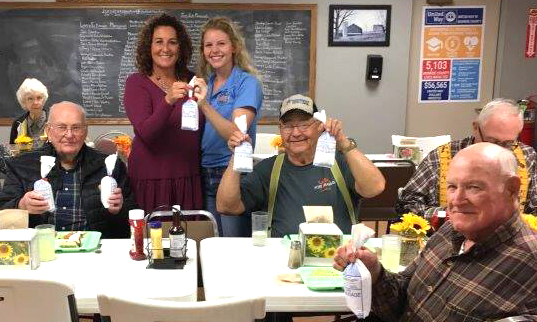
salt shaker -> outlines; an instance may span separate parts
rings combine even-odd
[[[301,241],[295,240],[291,242],[289,253],[288,267],[292,269],[295,269],[301,266],[302,266]]]

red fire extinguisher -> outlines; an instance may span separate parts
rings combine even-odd
[[[532,99],[536,96],[532,95],[524,99],[517,101],[518,105],[524,110],[524,123],[523,128],[518,139],[522,142],[527,145],[532,146],[534,145],[535,117],[536,102]]]

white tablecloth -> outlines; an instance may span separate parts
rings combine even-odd
[[[72,282],[75,287],[75,295],[79,313],[98,313],[97,294],[106,292],[133,297],[179,301],[197,301],[197,253],[195,241],[189,239],[187,253],[188,259],[184,269],[172,269],[166,270],[146,269],[149,260],[137,261],[131,260],[128,253],[130,248],[130,239],[106,239],[102,241],[101,253],[57,253],[57,259],[49,262],[42,262],[39,268],[33,271],[3,270],[1,275],[6,276],[14,275],[21,276],[41,276],[45,278],[58,278]]]
[[[206,299],[211,300],[230,297],[242,294],[260,294],[266,296],[266,309],[270,312],[348,312],[342,289],[321,292],[309,290],[304,284],[279,286],[276,280],[277,274],[298,272],[287,267],[288,257],[288,249],[282,245],[280,237],[267,239],[269,245],[262,247],[253,246],[251,238],[209,238],[201,241],[200,248],[200,258]]]

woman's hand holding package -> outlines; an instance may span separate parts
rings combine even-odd
[[[236,147],[242,143],[243,141],[247,141],[251,143],[251,140],[248,134],[243,133],[239,130],[233,132],[228,141],[228,148],[233,152],[235,148]]]
[[[167,94],[165,97],[166,102],[171,105],[175,104],[176,101],[188,96],[188,92],[189,88],[188,84],[183,82],[178,81],[173,83],[169,89],[168,88]]]
[[[353,251],[351,243],[345,245],[338,248],[335,256],[334,257],[334,262],[333,267],[339,271],[343,271],[346,267],[349,264],[356,261],[356,259],[360,259],[365,266],[367,267],[371,274],[372,282],[374,284],[380,274],[382,266],[376,255],[364,247],[356,250],[356,252]]]
[[[115,188],[112,193],[108,199],[109,206],[108,210],[111,214],[115,214],[119,213],[122,207],[123,203],[123,198],[121,188]]]
[[[196,77],[196,78],[194,82],[194,91],[193,95],[196,99],[200,108],[202,109],[208,104],[206,100],[207,93],[208,89],[208,87],[204,79],[200,77]]]
[[[28,210],[28,214],[41,214],[49,210],[49,203],[45,200],[43,196],[37,192],[33,191],[28,191],[19,202],[19,209]]]

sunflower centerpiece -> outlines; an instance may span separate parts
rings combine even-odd
[[[21,269],[36,269],[40,264],[38,251],[36,233],[34,229],[2,229],[0,232],[0,265],[8,268]]]
[[[391,232],[402,236],[400,263],[401,266],[408,266],[418,254],[425,244],[426,233],[430,228],[429,222],[425,219],[413,213],[403,214],[402,221],[390,225],[390,230]]]
[[[342,232],[334,223],[301,223],[299,226],[299,239],[302,243],[304,263],[302,264],[309,266],[331,266],[335,254],[338,247],[342,245]]]

